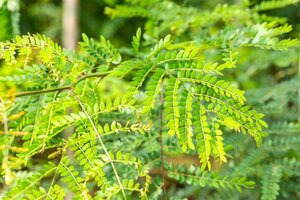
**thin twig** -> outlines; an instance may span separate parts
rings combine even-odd
[[[160,132],[159,130],[160,135],[159,139],[160,145],[161,166],[161,170],[163,182],[163,194],[164,196],[166,192],[165,175],[164,164],[164,160],[163,143],[163,105],[164,99],[163,95],[164,89],[163,84],[162,82],[160,97],[160,107],[161,105],[160,113]]]

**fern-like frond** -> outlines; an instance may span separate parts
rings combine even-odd
[[[253,34],[253,38],[251,38],[251,40],[250,44],[246,44],[245,46],[253,46],[265,49],[285,50],[290,47],[297,46],[298,44],[298,40],[296,39],[288,39],[278,40],[280,39],[274,36],[280,35],[284,33],[290,32],[292,29],[292,27],[288,25],[279,26],[274,28],[272,24],[268,24],[264,23],[262,24],[257,24],[249,28],[250,35],[251,34]]]
[[[107,180],[103,171],[103,163],[101,159],[99,159],[97,147],[95,139],[90,139],[92,138],[96,138],[94,137],[96,136],[91,136],[91,134],[85,133],[78,137],[75,135],[73,135],[73,139],[70,139],[69,142],[70,145],[75,157],[86,172],[87,176],[93,178],[97,184],[98,187],[100,187],[107,182]]]
[[[154,45],[153,49],[152,47],[149,53],[149,58],[147,59],[151,59],[152,58],[157,54],[163,49],[168,47],[171,43],[171,35],[167,35],[165,38],[161,39],[160,39],[158,43]]]
[[[185,182],[188,184],[198,185],[202,187],[209,186],[209,187],[213,187],[219,189],[232,189],[236,190],[240,192],[242,191],[242,188],[253,188],[255,184],[253,181],[249,181],[244,177],[239,178],[239,177],[230,178],[228,177],[222,177],[215,173],[204,172],[198,168],[192,165],[188,167],[184,165],[182,166],[179,165],[175,166],[171,164],[169,165],[165,165],[166,170],[168,170],[168,175],[169,177],[179,181],[180,183],[184,183]]]
[[[178,91],[180,83],[181,82],[177,79],[173,77],[171,77],[168,82],[166,87],[166,91],[165,96],[166,94],[165,101],[165,105],[166,109],[165,110],[167,123],[167,127],[169,128],[168,134],[172,137],[175,133],[178,137],[179,135],[179,117],[180,115],[178,97]]]
[[[121,57],[121,56],[113,45],[107,40],[102,36],[101,35],[99,41],[95,41],[94,39],[89,39],[85,34],[82,35],[83,41],[84,42],[80,42],[81,47],[85,49],[88,54],[90,59],[95,59],[94,63],[99,65],[105,63],[107,67],[110,63],[115,64],[121,63],[120,62],[122,58]]]
[[[249,153],[249,154],[245,156],[245,160],[244,158],[239,165],[237,165],[235,169],[234,168],[236,174],[242,174],[246,172],[252,172],[256,169],[255,168],[251,166],[253,166],[258,163],[265,159],[266,155],[262,153],[259,150],[255,149],[250,152]]]
[[[122,16],[123,17],[147,17],[150,15],[147,9],[143,9],[142,7],[138,6],[130,6],[122,5],[118,5],[114,8],[108,7],[106,7],[104,13],[112,17],[113,18]]]
[[[42,179],[50,175],[56,171],[58,166],[51,162],[48,162],[48,164],[44,165],[43,168],[33,175],[29,177],[24,180],[20,180],[13,188],[6,193],[4,199],[10,200],[15,199],[26,199],[27,194],[30,194],[33,189],[33,188],[37,188],[39,186],[41,179]]]
[[[63,178],[62,181],[68,184],[68,188],[75,194],[75,199],[82,199],[87,200],[91,199],[91,197],[88,192],[88,188],[87,188],[86,184],[83,179],[78,176],[79,174],[79,172],[68,162],[70,162],[68,157],[63,157],[60,162],[58,166],[58,170],[60,174]]]
[[[156,101],[156,98],[159,93],[164,91],[160,91],[162,87],[161,87],[163,82],[163,78],[166,72],[163,70],[159,68],[154,72],[154,73],[151,78],[153,80],[150,82],[148,82],[145,93],[147,97],[146,98],[144,102],[145,105],[142,111],[142,113],[147,113],[152,109],[154,109]]]
[[[144,66],[144,62],[140,60],[128,60],[130,61],[125,61],[121,63],[117,66],[114,68],[113,68],[112,72],[107,76],[110,77],[117,77],[122,78],[132,71],[133,70],[137,68],[138,69],[142,68]]]
[[[278,167],[269,165],[265,167],[264,172],[262,179],[262,195],[261,199],[264,200],[269,200],[276,199],[276,195],[277,197],[279,193],[278,192],[280,188],[279,183],[282,176],[282,170]]]
[[[24,62],[25,66],[34,55],[32,49],[36,48],[39,49],[39,58],[41,59],[42,63],[46,65],[48,70],[49,70],[52,77],[57,81],[62,74],[63,69],[65,69],[67,60],[66,56],[62,48],[56,43],[55,43],[49,38],[44,35],[37,34],[31,35],[29,34],[24,36],[18,36],[11,42],[7,42],[1,43],[0,48],[0,58],[5,59],[7,63],[11,63],[12,64],[17,62],[15,56],[17,53],[21,56],[25,57]]]
[[[188,148],[193,150],[195,147],[192,140],[193,133],[192,124],[192,107],[193,101],[192,94],[185,90],[181,93],[181,98],[179,102],[179,111],[180,115],[179,120],[179,132],[178,136],[179,142],[182,147],[183,152],[186,152]]]
[[[138,53],[139,51],[140,42],[141,38],[141,33],[142,35],[141,30],[141,28],[138,28],[135,36],[133,36],[132,44],[133,50],[136,52],[134,53]]]
[[[211,142],[212,138],[210,133],[211,131],[208,122],[205,109],[202,105],[198,105],[194,107],[193,114],[195,120],[194,125],[195,125],[195,129],[197,145],[197,151],[199,155],[201,165],[201,169],[203,172],[206,168],[211,171],[211,166],[210,157],[212,150],[212,146]]]
[[[278,8],[281,8],[286,6],[295,4],[299,2],[299,0],[283,0],[285,1],[277,0],[273,0],[269,1],[263,1],[253,7],[252,9],[256,11],[261,11],[270,10]]]

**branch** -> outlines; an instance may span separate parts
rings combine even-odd
[[[15,97],[19,97],[31,95],[40,94],[52,92],[59,91],[68,90],[66,89],[71,89],[72,87],[72,85],[68,85],[66,86],[65,86],[57,88],[47,89],[37,90],[31,91],[21,92],[16,94]]]
[[[77,84],[83,80],[90,78],[97,77],[101,77],[101,78],[105,76],[105,75],[110,73],[110,71],[105,72],[95,73],[94,73],[82,76],[83,77],[78,78],[78,80],[72,85],[68,85],[56,88],[46,89],[30,91],[22,92],[15,94],[15,97],[30,96],[28,95],[42,94],[51,92],[60,91],[71,89],[73,88],[73,86]]]

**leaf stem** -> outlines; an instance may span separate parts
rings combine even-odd
[[[124,188],[119,176],[113,161],[103,141],[97,128],[89,114],[85,108],[83,104],[75,92],[72,90],[74,96],[77,101],[82,109],[82,110],[86,115],[92,126],[95,132],[102,147],[110,163],[113,170],[118,183],[120,188],[122,192],[123,198],[126,200],[127,198],[125,193]]]

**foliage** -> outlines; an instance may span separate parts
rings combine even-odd
[[[267,113],[265,109],[277,105],[278,91],[268,88],[252,94],[262,97],[268,91],[274,91],[263,98],[249,97],[256,110],[246,103],[245,93],[224,76],[229,71],[237,71],[239,54],[244,53],[245,49],[282,50],[298,45],[298,40],[289,38],[285,39],[282,35],[291,31],[292,27],[275,19],[267,19],[258,12],[295,3],[293,0],[281,5],[276,2],[261,3],[255,6],[246,5],[218,5],[211,11],[200,12],[199,8],[179,5],[171,1],[127,1],[122,4],[117,4],[113,1],[106,1],[112,7],[107,7],[105,12],[113,17],[144,17],[146,22],[144,28],[139,28],[132,40],[132,47],[115,48],[113,44],[102,36],[97,40],[83,34],[78,51],[67,51],[44,35],[32,34],[17,36],[12,40],[0,43],[0,57],[4,68],[14,66],[13,74],[0,77],[0,81],[5,89],[1,94],[0,114],[2,131],[0,140],[2,153],[3,199],[63,199],[66,194],[73,194],[75,199],[140,199],[172,197],[167,191],[168,181],[172,180],[182,184],[214,188],[226,195],[226,188],[240,191],[244,188],[253,188],[255,183],[246,177],[262,177],[262,199],[273,199],[278,195],[280,181],[283,176],[294,177],[293,169],[298,166],[298,157],[284,156],[286,149],[293,151],[299,140],[298,135],[290,138],[272,136],[272,128],[264,130],[267,125],[259,111]],[[249,151],[250,155],[239,163],[234,163],[234,171],[230,167],[224,177],[213,170],[218,163],[226,163],[232,157],[228,153],[230,145],[236,144],[235,137],[240,142],[247,142],[247,136],[236,134],[240,132],[253,138],[260,149],[254,148]],[[199,157],[198,166],[175,165],[167,162],[171,154],[194,155]],[[297,87],[293,89],[284,84],[295,85],[300,81],[296,78],[283,84],[279,88],[291,88],[283,96],[297,92]],[[287,126],[293,130],[298,130],[296,123],[283,123],[276,127],[277,132]],[[283,108],[296,106],[294,95],[292,100],[282,104]],[[72,135],[66,138],[63,133],[68,129],[72,129]],[[253,172],[249,167],[259,163],[259,170]],[[268,132],[271,137],[261,142]],[[270,162],[261,162],[269,157]],[[238,153],[243,153],[245,149],[239,149]],[[292,116],[289,121],[295,122]],[[275,118],[271,122],[279,120]]]
[[[148,36],[156,38],[166,31],[170,31],[178,37],[191,38],[198,43],[206,45],[219,44],[221,48],[225,46],[230,48],[229,53],[236,55],[232,59],[225,50],[223,56],[227,54],[232,65],[239,64],[242,68],[237,68],[233,76],[242,88],[253,87],[263,87],[260,85],[270,85],[278,84],[278,86],[267,87],[256,90],[252,90],[248,99],[263,113],[267,114],[268,121],[271,126],[267,131],[269,135],[261,149],[257,150],[250,142],[246,142],[239,136],[230,136],[229,141],[225,143],[228,149],[234,142],[242,152],[234,153],[234,160],[242,160],[242,164],[234,163],[228,170],[223,166],[222,173],[229,174],[244,175],[248,173],[248,177],[263,178],[257,182],[262,182],[262,192],[258,187],[256,196],[268,199],[275,199],[278,195],[282,198],[291,199],[299,196],[292,184],[298,180],[298,175],[293,173],[285,173],[281,175],[282,171],[294,171],[299,161],[299,155],[294,151],[298,147],[299,127],[299,103],[298,99],[299,83],[296,69],[298,64],[299,55],[296,48],[286,53],[245,48],[240,47],[253,45],[262,48],[282,49],[267,44],[276,41],[268,38],[279,30],[286,32],[288,27],[284,24],[287,20],[286,18],[267,15],[262,11],[274,9],[297,3],[299,1],[266,1],[256,4],[252,1],[244,1],[244,6],[241,10],[237,5],[226,5],[218,6],[212,11],[198,11],[192,7],[187,11],[180,6],[171,2],[162,2],[160,7],[158,2],[154,5],[142,4],[134,2],[113,6],[106,9],[106,13],[113,17],[119,16],[126,17],[132,17],[122,11],[126,6],[129,10],[132,8],[143,7],[145,12],[142,16],[138,14],[134,16],[147,17],[147,22],[145,26]],[[257,33],[251,44],[242,44],[245,40],[245,35],[238,39],[244,27]],[[278,179],[270,185],[266,182],[268,175],[263,169],[269,169],[270,163],[275,170],[273,175]],[[232,198],[241,199],[240,195],[227,194],[216,192],[212,199],[224,199]],[[269,24],[282,24],[281,28],[270,27],[269,31],[264,32],[261,28]],[[263,70],[273,65],[277,68],[273,75]],[[162,16],[154,13],[168,13],[168,8],[172,8],[172,14]],[[242,195],[253,199],[253,191]],[[287,178],[292,185],[286,184]],[[212,191],[208,188],[208,194],[211,195]],[[239,62],[235,57],[239,53]],[[220,56],[212,56],[217,60]],[[218,33],[216,29],[222,29]],[[249,174],[245,169],[249,170]]]

